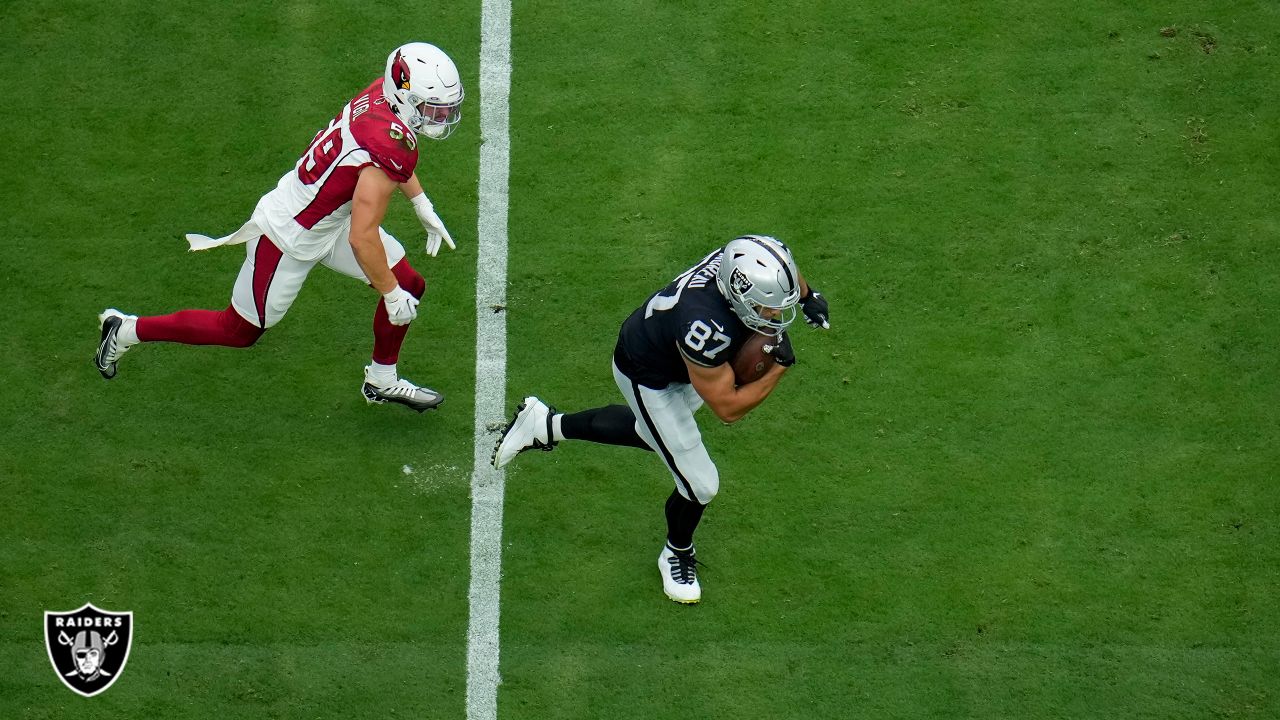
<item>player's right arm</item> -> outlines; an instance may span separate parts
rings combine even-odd
[[[352,204],[351,226],[349,240],[358,263],[373,287],[384,295],[394,290],[399,284],[389,267],[379,228],[397,183],[379,168],[368,166],[361,170],[353,195]]]
[[[711,410],[725,423],[736,422],[761,403],[775,388],[787,367],[775,363],[759,380],[740,386],[735,386],[735,378],[731,363],[727,362],[714,367],[708,367],[692,361],[681,351],[681,356],[687,367],[691,384]]]

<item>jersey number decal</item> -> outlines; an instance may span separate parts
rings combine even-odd
[[[343,145],[342,131],[341,127],[334,127],[331,131],[318,137],[307,151],[298,167],[298,176],[300,181],[307,185],[311,185],[317,182],[327,171],[336,159],[340,156]]]
[[[405,145],[409,150],[413,150],[416,146],[416,133],[406,132],[404,128],[396,122],[391,122],[388,132],[391,138]]]
[[[709,359],[714,359],[717,354],[729,346],[731,342],[729,337],[720,332],[716,331],[700,320],[695,320],[691,325],[689,330],[684,339],[685,343],[693,350],[700,351]],[[708,339],[721,343],[710,350],[704,350]]]
[[[700,262],[680,275],[673,281],[676,285],[675,294],[671,296],[656,294],[652,297],[646,306],[644,318],[649,319],[657,311],[669,311],[678,304],[682,293],[696,273],[706,268],[709,261],[721,251],[717,250],[709,254]]]
[[[699,268],[695,266],[678,277],[675,282],[677,286],[675,294],[670,296],[655,294],[646,306],[645,319],[649,319],[657,311],[669,311],[677,305],[683,291],[694,273]]]

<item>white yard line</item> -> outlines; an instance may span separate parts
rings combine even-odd
[[[468,720],[496,720],[499,673],[499,612],[504,475],[489,464],[494,437],[487,426],[503,418],[506,387],[506,332],[505,313],[506,295],[509,141],[510,42],[511,0],[482,0],[480,78],[480,124],[482,143],[480,148],[476,306],[477,319],[474,442],[474,467],[471,483],[472,498],[466,710]]]

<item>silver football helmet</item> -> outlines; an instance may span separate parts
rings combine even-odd
[[[400,46],[389,55],[384,76],[384,94],[394,114],[415,132],[433,139],[442,139],[448,136],[461,118],[460,106],[464,98],[464,91],[456,65],[443,51],[431,44],[416,42]]]
[[[790,252],[784,244],[770,236],[748,235],[731,240],[724,248],[717,276],[717,286],[744,324],[755,331],[779,336],[796,317],[796,307],[800,297],[799,274]]]

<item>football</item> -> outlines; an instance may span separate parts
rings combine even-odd
[[[743,385],[757,380],[765,374],[775,363],[773,356],[765,352],[766,345],[771,348],[776,339],[772,336],[754,332],[743,344],[733,359],[732,363],[737,385]]]

